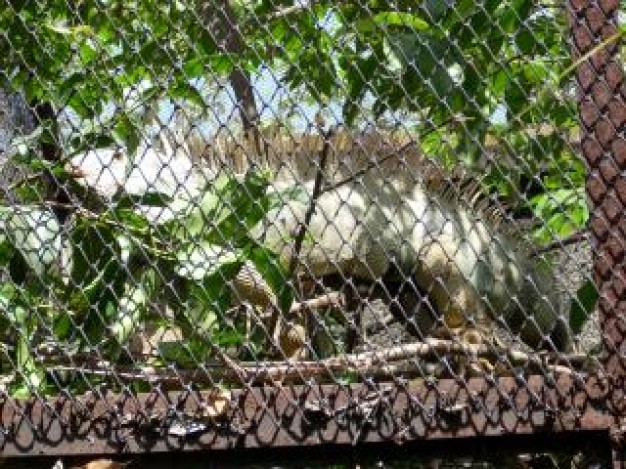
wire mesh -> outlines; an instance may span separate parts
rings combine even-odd
[[[621,404],[622,359],[624,86],[617,18],[626,12],[620,2],[442,1],[407,2],[223,1],[6,1],[0,14],[0,185],[0,267],[2,415],[4,441],[15,444],[24,425],[32,438],[26,450],[51,452],[48,430],[63,437],[82,428],[83,437],[64,443],[59,452],[79,452],[87,435],[98,434],[98,422],[107,421],[107,437],[90,452],[171,448],[158,439],[227,448],[232,437],[246,447],[431,439],[507,433],[613,429]]]

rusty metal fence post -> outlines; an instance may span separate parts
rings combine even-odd
[[[570,21],[572,32],[573,57],[577,64],[576,79],[578,88],[582,151],[588,165],[587,192],[591,207],[590,225],[594,255],[594,277],[599,293],[598,305],[603,339],[605,371],[611,384],[612,393],[611,402],[617,420],[614,435],[614,442],[621,446],[623,441],[624,412],[626,408],[625,392],[626,312],[626,172],[626,84],[624,80],[623,66],[618,58],[620,34],[618,24],[619,0],[590,1],[570,0]]]

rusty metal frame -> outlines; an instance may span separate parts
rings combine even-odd
[[[82,397],[34,398],[30,401],[16,401],[5,394],[0,401],[0,448],[4,456],[154,453],[184,450],[250,450],[350,446],[384,442],[397,444],[525,435],[603,434],[611,443],[614,467],[623,466],[626,423],[626,193],[626,87],[623,69],[617,57],[619,0],[567,0],[579,99],[581,127],[581,147],[589,169],[587,186],[592,216],[590,224],[594,249],[594,275],[600,295],[599,309],[604,346],[603,375],[582,378],[575,376],[452,380],[406,382],[398,380],[382,384],[251,387],[234,392],[228,411],[215,419],[201,416],[208,394],[191,390],[173,393],[156,388],[152,393],[135,396],[95,393]]]
[[[502,378],[495,380],[478,378],[465,381],[446,380],[347,386],[333,385],[255,387],[234,392],[228,411],[216,419],[202,418],[203,404],[209,396],[202,392],[162,393],[157,390],[140,396],[95,394],[82,398],[58,398],[46,401],[18,402],[6,397],[2,405],[2,430],[0,440],[3,455],[48,455],[146,453],[187,450],[274,449],[322,445],[358,445],[384,442],[398,444],[476,437],[503,437],[507,435],[540,435],[578,431],[609,432],[615,425],[610,395],[614,392],[606,378],[593,377],[585,382],[568,376],[553,380],[535,376],[528,379]]]
[[[624,364],[626,340],[626,180],[626,86],[623,67],[618,58],[621,35],[618,24],[619,0],[568,0],[568,13],[571,35],[572,56],[575,64],[581,129],[581,148],[588,167],[587,188],[591,217],[589,225],[594,256],[594,278],[599,294],[598,306],[604,351],[603,364],[611,392],[607,397],[613,421],[610,431],[613,448],[613,461],[616,468],[624,465],[624,431],[626,427],[626,372]]]

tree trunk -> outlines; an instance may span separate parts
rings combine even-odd
[[[9,203],[15,203],[14,195],[9,188],[13,184],[22,176],[22,171],[11,162],[7,161],[9,148],[12,141],[17,137],[25,136],[33,132],[36,127],[31,111],[22,96],[16,93],[11,93],[7,84],[0,83],[0,197],[6,198]]]
[[[57,119],[52,104],[48,102],[34,102],[31,106],[33,116],[37,125],[42,127],[43,131],[40,148],[42,160],[43,159],[51,163],[58,163],[62,155],[61,150],[58,144],[58,130]],[[70,214],[69,208],[62,207],[63,205],[67,206],[70,202],[70,197],[64,184],[56,178],[52,172],[48,171],[44,171],[43,176],[46,186],[46,190],[45,199],[54,203],[53,211],[62,225]]]
[[[213,37],[219,51],[226,53],[231,56],[236,56],[244,52],[246,46],[237,22],[237,18],[229,0],[221,0],[217,2],[198,0],[198,13],[204,23],[205,27]],[[259,115],[249,74],[240,65],[236,64],[230,75],[229,80],[234,92],[244,132],[247,138],[251,138],[258,156],[261,155],[259,124]]]

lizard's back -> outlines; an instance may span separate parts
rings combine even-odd
[[[553,275],[546,261],[532,258],[518,239],[489,221],[486,210],[475,209],[473,203],[453,196],[454,191],[444,185],[438,188],[415,180],[411,174],[382,175],[373,170],[365,176],[322,192],[315,201],[315,210],[308,224],[298,263],[300,270],[315,278],[336,274],[346,277],[356,277],[370,282],[383,281],[391,272],[410,279],[426,294],[445,324],[453,328],[461,321],[470,324],[503,319],[502,324],[529,345],[538,346],[551,335],[556,348],[568,348],[570,340],[567,328],[557,310]],[[290,201],[270,212],[255,233],[269,247],[279,254],[284,264],[288,265],[293,253],[295,234],[303,222],[313,194],[313,183],[309,182],[302,185],[306,197]],[[283,181],[277,183],[277,190],[290,184]]]

